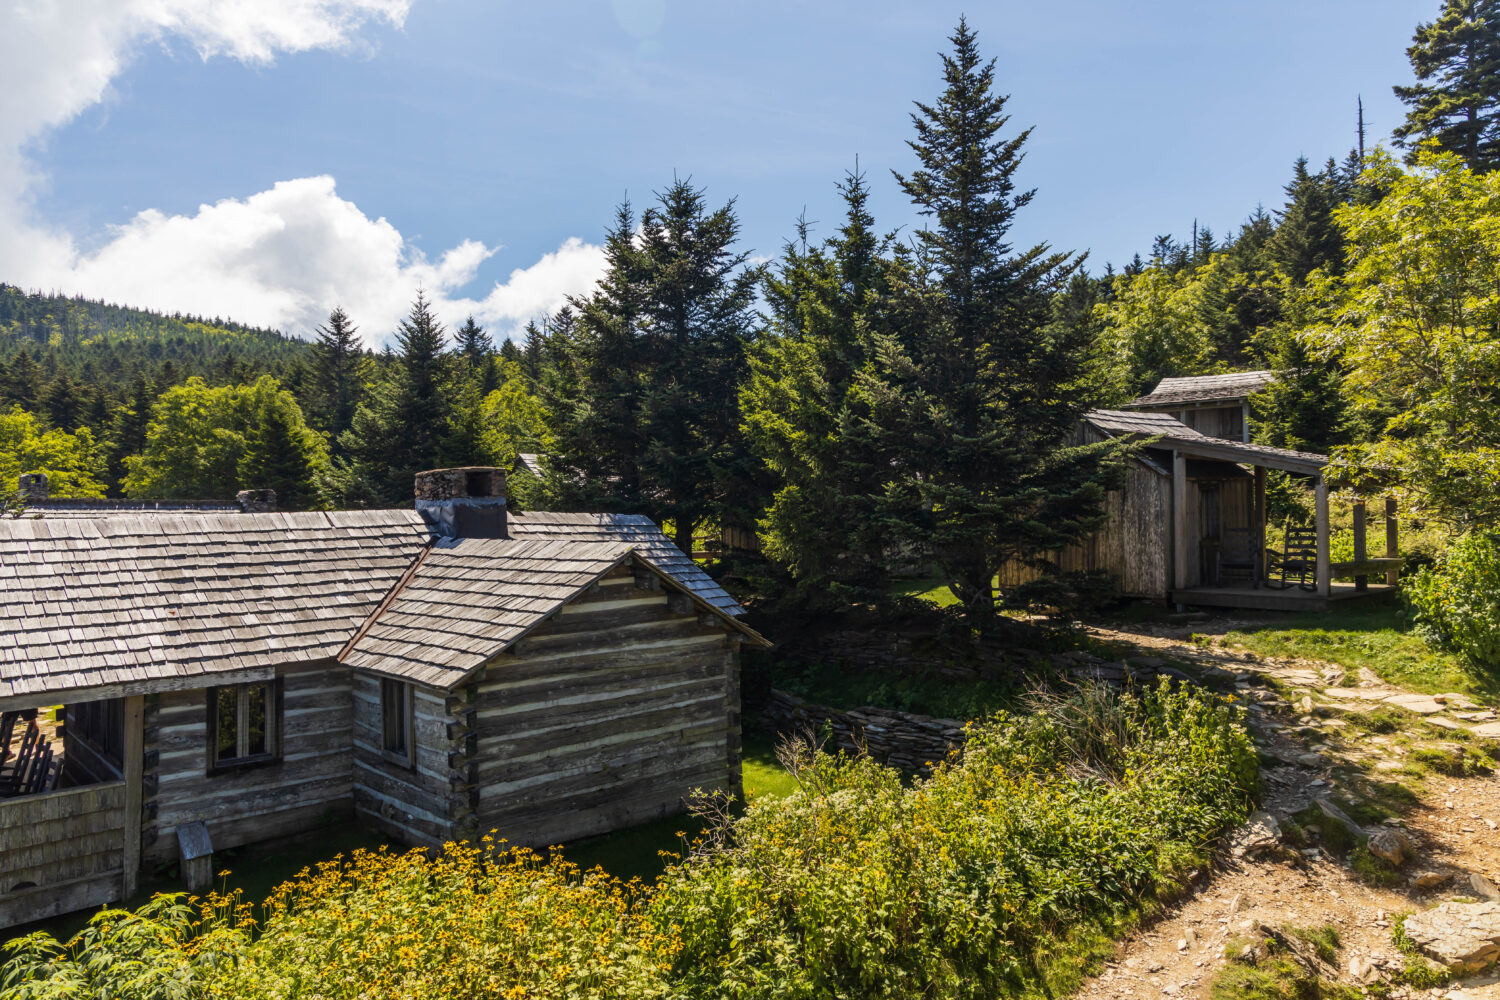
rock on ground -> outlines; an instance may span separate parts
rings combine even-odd
[[[1479,969],[1500,958],[1500,902],[1485,901],[1474,903],[1445,902],[1433,909],[1406,917],[1405,934],[1423,951],[1451,968],[1462,969]]]

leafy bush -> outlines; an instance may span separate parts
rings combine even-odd
[[[784,798],[758,798],[738,820],[720,812],[707,837],[651,887],[495,845],[449,845],[441,855],[362,851],[307,872],[276,890],[260,911],[218,895],[193,908],[179,897],[160,897],[134,915],[109,910],[67,945],[40,933],[11,943],[0,996],[28,1000],[67,996],[265,998],[458,997],[795,998],[820,996],[990,997],[1049,976],[1048,968],[1085,953],[1088,940],[1177,889],[1223,829],[1244,819],[1255,790],[1256,760],[1235,708],[1212,694],[1166,684],[1136,697],[1088,687],[1068,697],[1034,695],[1026,713],[977,725],[962,755],[911,785],[868,759],[789,749],[800,788]]]
[[[1422,569],[1407,585],[1406,593],[1419,628],[1430,643],[1460,654],[1472,665],[1486,671],[1500,671],[1500,536],[1476,531],[1463,536],[1452,543],[1434,568]]]
[[[1170,893],[1219,832],[1245,816],[1256,779],[1253,751],[1230,706],[1201,691],[1163,687],[1137,698],[1089,688],[1070,698],[1038,698],[1027,715],[1000,717],[974,729],[962,755],[911,787],[869,760],[809,754],[796,763],[801,793],[750,807],[723,848],[696,854],[665,874],[648,908],[663,934],[682,942],[673,973],[689,994],[792,998],[837,995],[990,997],[1037,977],[1036,952],[1093,922],[1111,922],[1160,893]]]

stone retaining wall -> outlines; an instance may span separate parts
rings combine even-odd
[[[851,752],[866,752],[877,762],[908,772],[926,774],[953,749],[962,746],[966,738],[963,722],[865,706],[845,712],[814,704],[783,691],[773,690],[760,720],[762,727],[779,736],[799,737],[811,732],[815,737],[823,735],[825,721],[831,730],[833,747]]]

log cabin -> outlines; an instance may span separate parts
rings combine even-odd
[[[1322,610],[1334,602],[1386,598],[1394,591],[1400,562],[1394,501],[1385,501],[1385,554],[1369,554],[1364,500],[1355,500],[1352,560],[1332,560],[1327,456],[1234,440],[1200,431],[1167,413],[1133,410],[1094,410],[1082,418],[1075,440],[1082,443],[1122,437],[1145,443],[1128,462],[1122,487],[1107,494],[1105,524],[1085,542],[1046,555],[1041,565],[1011,562],[1000,570],[1000,586],[1016,586],[1049,571],[1109,573],[1119,594],[1171,604],[1275,610]],[[1315,523],[1307,528],[1306,571],[1292,587],[1272,577],[1275,563],[1287,554],[1267,547],[1266,471],[1279,470],[1313,483]]]
[[[436,847],[490,832],[515,844],[547,846],[674,814],[693,788],[740,789],[739,647],[766,641],[745,623],[743,609],[644,516],[508,512],[502,470],[469,467],[418,474],[415,509],[293,513],[270,512],[262,494],[230,510],[126,509],[58,502],[35,516],[0,521],[0,868],[0,928],[131,896],[145,871],[179,862],[184,873],[213,871],[204,855],[353,818],[404,844]]]

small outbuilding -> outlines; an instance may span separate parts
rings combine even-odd
[[[1149,393],[1123,405],[1123,409],[1169,414],[1190,428],[1207,436],[1248,443],[1251,439],[1251,411],[1249,397],[1273,383],[1276,375],[1268,369],[1206,376],[1165,378]]]
[[[1385,554],[1369,556],[1364,501],[1355,503],[1353,560],[1333,562],[1331,549],[1326,456],[1225,439],[1206,434],[1165,413],[1099,409],[1086,414],[1077,433],[1082,442],[1124,437],[1147,442],[1129,461],[1123,487],[1108,494],[1105,525],[1085,542],[1052,554],[1048,561],[1061,572],[1102,571],[1111,574],[1122,596],[1153,599],[1172,604],[1291,610],[1324,608],[1334,601],[1378,597],[1393,590],[1399,563],[1394,505],[1387,500]],[[1315,498],[1315,524],[1307,527],[1306,570],[1292,587],[1271,578],[1279,554],[1267,550],[1266,475],[1271,468],[1312,480]],[[1001,571],[1001,584],[1014,585],[1033,579],[1044,570],[1012,563]],[[1334,583],[1335,577],[1351,577],[1354,583]]]

